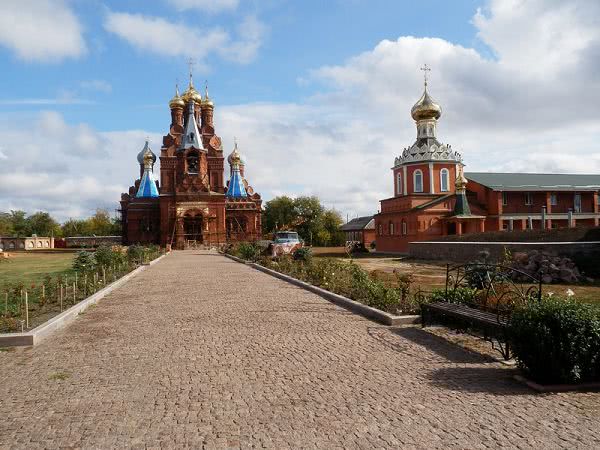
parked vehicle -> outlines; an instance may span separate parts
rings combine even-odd
[[[268,250],[268,254],[274,257],[280,256],[288,254],[292,254],[299,248],[303,247],[304,243],[299,237],[298,233],[293,231],[278,231],[274,233],[273,241],[269,245]]]

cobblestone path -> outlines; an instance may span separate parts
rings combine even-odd
[[[478,355],[469,353],[417,328],[385,328],[346,311],[317,296],[218,255],[198,252],[175,252],[143,272],[72,323],[35,348],[0,353],[0,448],[298,448],[568,448],[600,448],[600,394],[578,393],[539,396],[511,380],[511,371]]]

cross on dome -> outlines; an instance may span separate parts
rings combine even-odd
[[[428,84],[427,72],[430,72],[431,70],[431,69],[425,62],[424,66],[419,69],[424,72],[424,84],[426,88]]]

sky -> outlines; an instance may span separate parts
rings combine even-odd
[[[345,217],[377,213],[380,200],[393,195],[393,159],[414,142],[416,133],[410,110],[423,91],[423,64],[429,64],[429,92],[443,108],[437,138],[462,153],[467,171],[573,173],[600,172],[600,4],[597,0],[427,0],[421,2],[393,0],[1,0],[0,13],[0,210],[48,211],[60,220],[90,216],[98,207],[116,211],[119,199],[139,174],[136,158],[147,135],[157,155],[170,123],[168,103],[178,80],[183,90],[188,81],[188,60],[192,57],[195,85],[199,87],[207,80],[215,108],[215,126],[228,155],[235,135],[246,164],[246,178],[265,201],[279,195],[317,195],[327,207],[335,208]]]

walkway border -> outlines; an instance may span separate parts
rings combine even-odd
[[[326,290],[255,263],[249,262],[231,255],[223,254],[223,256],[285,281],[296,286],[316,294],[335,304],[367,318],[389,326],[395,326],[420,323],[421,315],[415,315],[397,316],[366,305],[343,296]]]
[[[148,264],[140,266],[97,292],[30,331],[23,333],[8,333],[0,334],[0,347],[29,346],[33,346],[38,344],[52,333],[64,327],[74,320],[78,315],[113,291],[144,270],[148,267],[155,264],[166,256],[166,254],[155,259]]]

